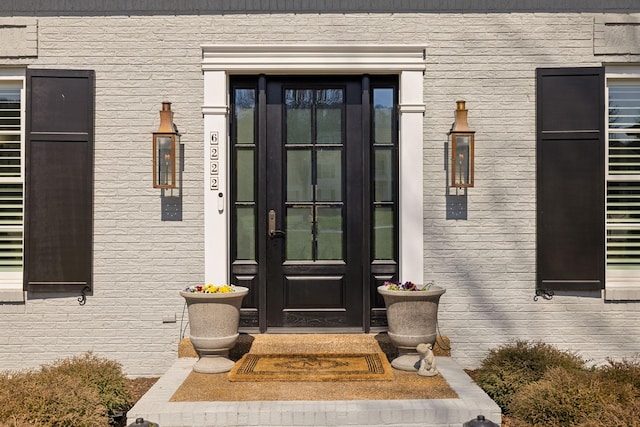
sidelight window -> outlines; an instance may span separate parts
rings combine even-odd
[[[397,209],[396,197],[397,191],[397,140],[395,128],[395,88],[373,87],[373,115],[372,119],[373,123],[372,141],[373,155],[373,260],[395,260],[396,213]]]
[[[256,88],[234,88],[233,96],[234,100],[234,107],[232,120],[235,137],[234,151],[235,164],[233,169],[235,188],[234,201],[235,227],[235,260],[256,260],[256,203],[255,180],[256,153],[257,147],[255,138],[256,118]]]

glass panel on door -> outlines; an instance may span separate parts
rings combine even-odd
[[[285,154],[286,162],[285,195],[286,217],[285,221],[286,249],[286,260],[296,261],[343,260],[344,244],[343,194],[344,190],[343,168],[344,158],[343,128],[342,124],[344,97],[343,89],[285,89]]]
[[[395,209],[397,162],[396,157],[397,147],[394,141],[394,88],[373,88],[373,91],[373,182],[373,259],[378,260],[395,260]]]
[[[256,154],[255,133],[255,117],[256,103],[255,88],[238,88],[234,90],[234,108],[233,117],[235,125],[235,163],[234,172],[235,192],[234,196],[235,204],[235,260],[256,260],[256,206],[255,183],[255,158]],[[211,161],[218,161],[217,151],[211,151]],[[214,145],[213,149],[218,150]]]

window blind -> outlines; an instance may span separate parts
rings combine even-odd
[[[618,85],[609,83],[608,92],[608,171],[606,215],[607,219],[607,270],[640,270],[640,84],[631,84],[627,83]]]
[[[0,87],[0,281],[3,273],[22,273],[23,257],[23,201],[22,144],[23,121],[22,108],[22,82],[3,82]]]
[[[18,272],[22,270],[23,248],[23,238],[22,234],[23,218],[23,190],[21,184],[0,184],[0,272]]]

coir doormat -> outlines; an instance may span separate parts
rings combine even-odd
[[[392,368],[383,353],[345,354],[330,353],[324,354],[258,354],[246,353],[236,364],[229,374],[229,381],[322,381],[385,380],[392,380]]]

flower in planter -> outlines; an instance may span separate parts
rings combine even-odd
[[[426,284],[421,286],[409,281],[402,283],[398,281],[393,282],[387,281],[382,284],[387,290],[400,291],[425,291],[430,289],[434,282],[430,282]]]
[[[210,283],[205,285],[192,285],[184,289],[185,292],[198,293],[229,293],[236,292],[236,288],[233,284],[228,284],[218,286]]]

